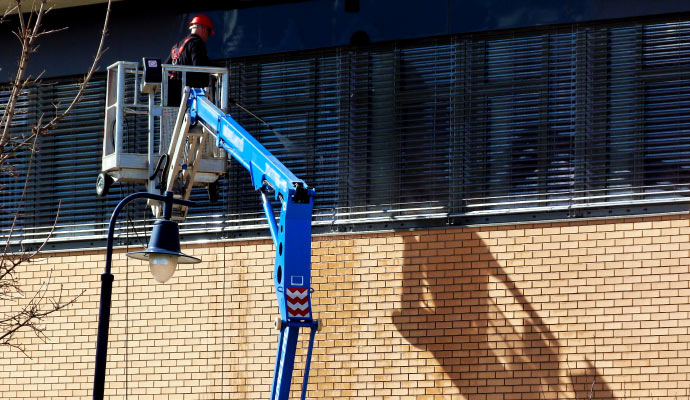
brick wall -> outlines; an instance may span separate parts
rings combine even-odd
[[[310,399],[586,399],[648,399],[690,399],[690,265],[690,220],[686,215],[639,219],[452,229],[408,232],[315,237],[313,247],[313,304],[316,315],[328,324],[318,335],[310,380]],[[198,266],[181,266],[168,285],[155,283],[143,265],[116,252],[113,272],[116,277],[111,321],[107,398],[153,399],[265,399],[269,395],[277,337],[271,323],[277,313],[271,280],[273,249],[271,241],[238,241],[190,246],[184,250],[203,259]],[[25,267],[21,274],[27,292],[35,290],[51,275],[50,294],[55,295],[61,285],[64,298],[80,295],[75,305],[46,322],[47,343],[26,332],[20,339],[28,355],[11,348],[0,348],[0,393],[2,398],[91,399],[102,252],[75,252],[49,255]],[[293,387],[299,388],[299,375]]]

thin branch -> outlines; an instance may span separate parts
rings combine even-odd
[[[25,177],[24,186],[22,192],[21,198],[19,200],[19,204],[18,208],[15,213],[9,232],[3,253],[0,262],[4,262],[9,250],[10,245],[12,237],[13,237],[19,214],[20,216],[21,207],[24,203],[25,199],[28,189],[29,178],[31,174],[31,170],[33,165],[34,157],[36,152],[37,140],[38,136],[34,136],[34,139]]]
[[[0,148],[5,147],[9,141],[9,134],[15,108],[21,92],[24,88],[26,83],[25,76],[30,55],[33,51],[33,45],[35,38],[35,33],[39,31],[41,22],[44,12],[44,7],[47,0],[42,0],[40,6],[33,30],[27,25],[21,12],[21,0],[16,0],[18,20],[20,25],[19,31],[15,33],[21,43],[22,48],[17,70],[13,84],[11,93],[0,121],[0,126],[2,126],[2,133],[0,136]]]
[[[48,35],[65,31],[69,28],[67,27],[61,27],[63,28],[58,28],[46,31],[43,31],[36,34],[36,38],[38,38],[42,36]],[[35,48],[38,49],[38,46]]]
[[[7,17],[17,11],[18,13],[18,8],[17,4],[11,5],[13,4],[8,4],[2,16],[0,16],[0,23],[4,23],[6,21]]]
[[[107,37],[107,29],[109,21],[112,0],[108,0],[106,13],[100,41],[96,54],[94,57],[93,62],[89,70],[81,84],[78,92],[63,113],[56,116],[46,124],[38,128],[38,134],[40,134],[44,131],[54,128],[56,124],[67,116],[81,99],[85,91],[87,85],[90,81],[98,66],[98,63],[102,57],[106,50],[104,47],[105,38]]]
[[[48,297],[49,282],[51,281],[54,270],[51,270],[49,275],[36,292],[29,302],[25,305],[23,309],[11,317],[5,320],[7,323],[0,327],[5,328],[0,335],[0,344],[11,345],[11,340],[16,333],[23,328],[30,328],[38,338],[45,342],[47,339],[44,328],[40,324],[43,319],[48,316],[72,305],[85,291],[66,302],[62,301],[62,293],[63,289],[61,285],[56,301]],[[50,303],[50,308],[45,309],[41,306]]]

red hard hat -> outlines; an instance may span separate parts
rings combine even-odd
[[[209,29],[212,35],[215,33],[213,29],[213,24],[210,18],[206,15],[202,14],[197,14],[191,21],[189,25],[191,26],[196,25],[200,25],[205,27]]]

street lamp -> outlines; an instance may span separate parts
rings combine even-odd
[[[164,283],[174,274],[177,264],[196,263],[201,262],[197,258],[186,255],[180,252],[179,231],[177,223],[169,220],[159,220],[154,223],[149,243],[146,249],[136,252],[126,253],[129,257],[146,261],[149,261],[150,271],[156,281]]]
[[[127,256],[142,260],[148,260],[151,273],[158,282],[165,282],[174,274],[177,264],[200,263],[200,259],[185,254],[180,251],[179,230],[177,223],[170,220],[174,203],[186,206],[193,206],[194,202],[186,200],[174,199],[172,191],[167,191],[165,196],[144,192],[139,192],[128,196],[118,203],[111,217],[108,230],[106,249],[105,271],[101,276],[102,283],[98,327],[93,400],[102,400],[104,396],[108,333],[110,315],[112,287],[114,277],[111,272],[114,230],[117,217],[124,206],[131,201],[140,198],[151,199],[164,202],[163,215],[164,219],[155,222],[149,243],[145,250],[136,252],[128,253]]]

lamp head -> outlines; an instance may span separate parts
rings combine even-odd
[[[154,224],[148,246],[143,250],[135,252],[127,253],[129,257],[142,260],[148,260],[149,264],[150,270],[155,280],[162,283],[167,281],[174,273],[178,264],[200,263],[200,259],[185,254],[180,251],[179,230],[177,222],[167,220],[158,220]]]

